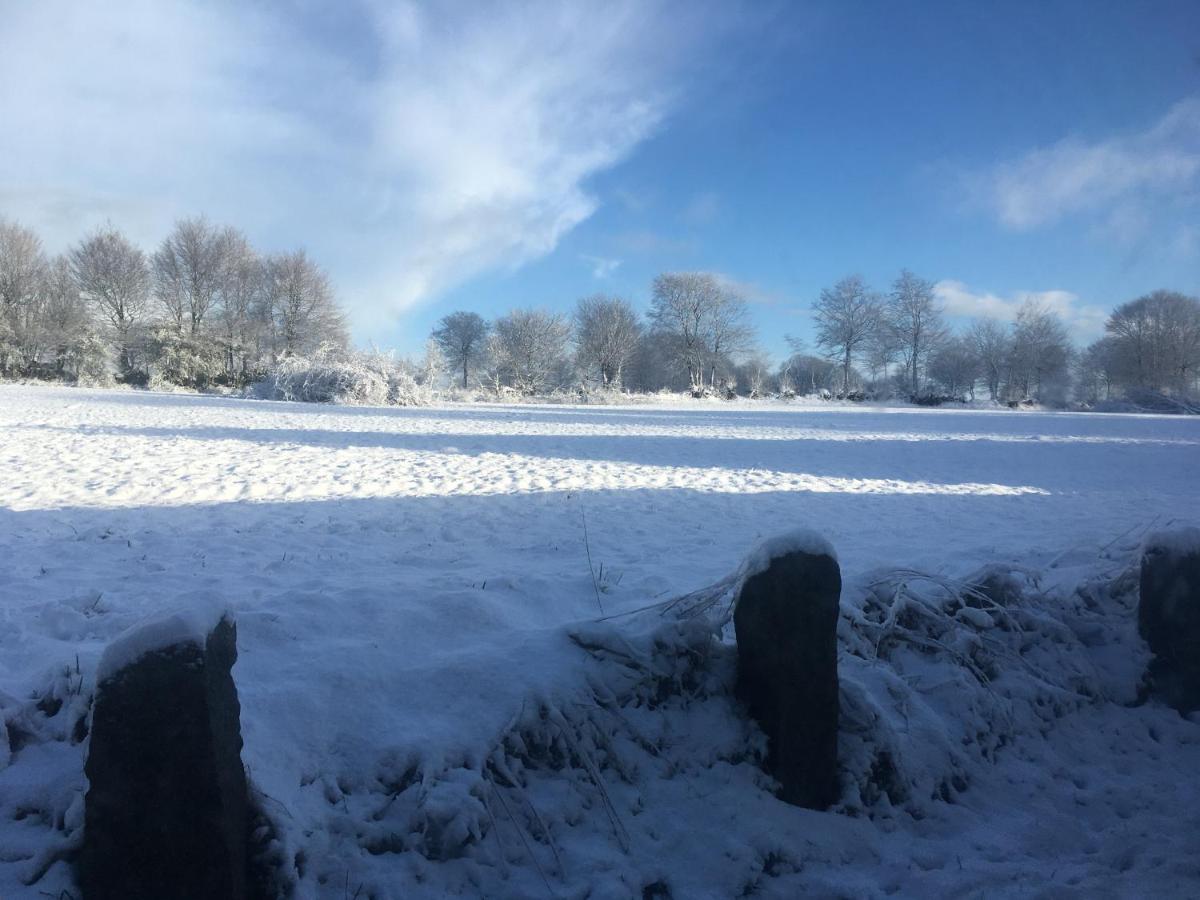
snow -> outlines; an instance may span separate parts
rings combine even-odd
[[[300,897],[399,896],[628,896],[661,879],[680,897],[728,896],[752,885],[761,896],[1084,893],[1099,896],[1200,893],[1200,868],[1186,842],[1200,830],[1193,780],[1200,725],[1152,703],[1131,708],[1145,657],[1125,595],[1098,591],[1095,610],[1074,594],[1079,585],[1118,577],[1135,563],[1146,531],[1179,528],[1200,509],[1200,420],[1183,417],[711,403],[589,407],[466,405],[424,408],[348,408],[139,392],[0,386],[0,766],[0,898],[75,891],[65,857],[78,840],[85,744],[76,727],[99,675],[145,647],[105,650],[139,622],[190,636],[220,608],[237,616],[245,759]],[[860,720],[843,754],[853,767],[890,740],[907,783],[924,789],[960,772],[970,784],[947,801],[924,797],[821,814],[780,805],[754,760],[756,734],[728,700],[729,659],[717,649],[709,671],[688,662],[703,636],[661,637],[662,616],[634,611],[729,579],[756,548],[818,546],[805,530],[835,546],[843,570],[845,613],[883,626],[898,585],[929,629],[918,636],[1017,668],[989,690],[959,666],[898,647],[888,661],[843,618],[843,682]],[[994,563],[1023,585],[1019,632],[986,603],[953,603],[937,584],[885,574],[914,571],[958,584]],[[630,705],[648,671],[659,682],[687,686],[685,699]],[[551,764],[566,736],[599,770],[566,778]],[[519,790],[497,773],[527,758]],[[984,735],[975,748],[962,742],[974,726]],[[553,841],[540,835],[532,810],[544,819]]]
[[[170,647],[190,644],[203,646],[207,637],[229,613],[228,608],[218,596],[201,592],[179,598],[179,609],[154,613],[147,620],[135,624],[118,636],[106,647],[99,660],[95,677],[97,684],[104,682],[145,655]]]
[[[1167,553],[1175,557],[1184,557],[1200,554],[1200,527],[1188,526],[1173,529],[1156,531],[1149,534],[1144,543],[1145,550],[1152,549],[1159,552]]]
[[[794,553],[801,553],[816,556],[828,556],[836,562],[838,558],[834,547],[824,536],[810,529],[795,529],[765,539],[752,549],[743,560],[739,569],[739,578],[744,581],[768,569],[773,560]]]

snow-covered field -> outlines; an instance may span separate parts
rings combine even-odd
[[[705,404],[621,408],[462,406],[415,409],[339,408],[133,392],[0,386],[0,713],[30,718],[29,697],[56,692],[70,709],[90,692],[99,655],[109,641],[144,617],[213,595],[237,613],[245,762],[277,825],[299,896],[632,896],[659,880],[680,897],[728,897],[750,886],[761,895],[1183,896],[1200,894],[1200,790],[1200,725],[1154,705],[1131,708],[1107,701],[1067,712],[1052,726],[1014,741],[956,798],[911,815],[820,814],[782,806],[725,750],[692,762],[688,779],[633,779],[631,790],[612,788],[618,827],[598,808],[564,815],[552,864],[529,865],[538,852],[490,806],[491,833],[465,858],[441,863],[365,832],[382,818],[379,785],[414,768],[453,806],[455,772],[469,773],[525,706],[592,677],[565,629],[586,619],[631,611],[728,576],[758,539],[799,527],[816,529],[836,546],[848,584],[881,569],[911,568],[956,579],[995,561],[1034,571],[1052,594],[1126,565],[1146,528],[1196,520],[1200,502],[1200,418]],[[67,864],[54,860],[81,820],[82,746],[47,721],[20,721],[21,745],[11,756],[0,730],[0,898],[51,895],[72,887]],[[1110,627],[1130,658],[1111,675],[1135,679],[1143,652],[1118,622]],[[700,744],[711,703],[669,727],[695,729]]]

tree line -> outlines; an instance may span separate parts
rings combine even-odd
[[[491,323],[475,312],[457,311],[442,318],[431,336],[463,388],[488,386],[532,394],[569,387],[751,396],[811,394],[847,398],[905,398],[921,402],[976,399],[982,393],[995,402],[1062,405],[1072,399],[1086,404],[1121,398],[1139,400],[1151,395],[1189,399],[1200,393],[1200,299],[1162,290],[1118,306],[1107,321],[1106,336],[1080,352],[1060,316],[1034,299],[1022,304],[1011,322],[981,316],[959,331],[952,329],[931,281],[904,270],[886,292],[873,291],[860,276],[850,276],[821,291],[811,308],[816,332],[813,353],[798,339],[786,337],[792,353],[775,367],[758,348],[745,297],[729,282],[709,273],[666,273],[653,280],[649,307],[644,317],[626,300],[599,294],[579,300],[571,316],[534,309],[515,310]]]
[[[905,398],[923,402],[986,398],[1012,404],[1031,401],[1052,405],[1159,397],[1190,402],[1200,394],[1200,299],[1177,292],[1160,290],[1120,305],[1108,317],[1105,336],[1084,349],[1076,348],[1061,317],[1033,299],[1023,304],[1011,322],[982,317],[955,331],[931,281],[904,270],[884,292],[872,289],[860,276],[849,276],[821,291],[812,305],[814,346],[788,336],[789,355],[777,366],[760,350],[746,297],[736,284],[708,272],[665,273],[654,279],[644,314],[626,299],[600,294],[580,299],[569,314],[527,307],[490,320],[465,309],[447,314],[435,325],[424,361],[387,364],[376,354],[371,365],[394,380],[396,366],[422,387],[534,395],[565,391],[687,392],[695,396],[817,395],[847,398]],[[0,376],[143,384],[161,382],[199,388],[215,385],[238,387],[261,381],[288,359],[349,357],[346,318],[327,275],[304,251],[263,254],[239,230],[196,217],[179,220],[155,250],[147,254],[111,225],[98,229],[59,256],[49,258],[33,230],[0,219]],[[288,372],[307,371],[293,362]]]
[[[112,226],[100,227],[59,256],[48,257],[37,234],[18,224],[0,219],[0,375],[100,382],[111,379],[142,385],[154,380],[200,388],[213,384],[242,386],[260,379],[280,358],[311,353],[321,346],[348,346],[344,315],[326,273],[303,251],[260,254],[237,228],[215,226],[203,217],[182,219],[149,255]]]

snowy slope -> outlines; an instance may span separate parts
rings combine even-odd
[[[82,745],[71,743],[69,712],[85,703],[103,647],[141,618],[177,609],[193,596],[220,596],[238,615],[246,763],[277,825],[289,865],[300,857],[299,896],[404,896],[545,894],[622,896],[659,878],[681,896],[725,896],[757,871],[761,894],[1029,893],[1059,888],[1130,897],[1142,883],[1179,895],[1200,891],[1200,869],[1181,852],[1198,806],[1177,784],[1195,777],[1198,726],[1154,706],[1125,709],[1118,694],[1070,712],[1043,737],[1025,735],[981,770],[956,802],[876,818],[810,813],[780,806],[758,782],[752,760],[730,760],[735,738],[750,740],[719,689],[671,715],[671,728],[694,731],[682,778],[641,779],[632,795],[613,785],[627,847],[599,809],[583,810],[562,836],[565,873],[538,872],[515,827],[492,827],[504,865],[477,858],[440,863],[372,841],[361,824],[393,816],[408,780],[425,778],[420,810],[469,807],[482,758],[542,698],[567,698],[607,677],[569,636],[588,618],[629,611],[725,578],[759,539],[804,526],[832,541],[849,584],[862,585],[878,570],[910,568],[961,579],[988,562],[1013,562],[1041,574],[1051,595],[1128,564],[1144,530],[1190,519],[1200,505],[1200,420],[1037,413],[713,406],[606,408],[468,406],[422,409],[337,408],[143,393],[0,386],[0,707],[22,745],[0,772],[0,897],[36,896],[70,887],[68,868],[54,859],[79,817]],[[1117,611],[1097,622],[1103,644],[1140,652]],[[63,712],[31,711],[33,694],[63,698]],[[395,782],[396,802],[380,813],[381,785]],[[570,820],[561,797],[544,803]],[[505,817],[486,803],[478,816]]]

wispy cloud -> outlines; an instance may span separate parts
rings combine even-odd
[[[1145,203],[1200,189],[1200,97],[1181,100],[1147,130],[1090,142],[1071,137],[1046,147],[1035,149],[1018,158],[968,178],[968,190],[994,213],[1001,224],[1016,231],[1052,224],[1078,214],[1094,214],[1098,228],[1124,243],[1141,236],[1148,224]]]
[[[649,229],[620,232],[612,237],[612,245],[625,253],[658,256],[670,256],[691,253],[696,249],[694,241],[677,238]]]
[[[1061,317],[1074,335],[1082,339],[1090,339],[1100,336],[1109,313],[1101,307],[1082,303],[1077,295],[1066,290],[1021,291],[1005,296],[973,289],[961,281],[943,279],[934,286],[935,295],[950,315],[968,317],[988,317],[1010,322],[1015,321],[1018,311],[1026,302],[1033,301]]]
[[[748,281],[720,272],[714,272],[714,276],[720,284],[750,304],[773,307],[785,305],[788,299],[775,291],[766,289],[752,281]]]
[[[652,206],[652,192],[644,189],[636,189],[628,187],[617,188],[613,193],[613,197],[627,212],[639,215],[644,213]]]
[[[677,100],[684,70],[733,14],[646,2],[459,5],[373,2],[347,4],[336,17],[303,3],[285,7],[187,0],[136,0],[118,7],[50,1],[26,4],[2,1],[5,25],[0,31],[0,156],[0,212],[39,228],[52,246],[61,246],[108,217],[145,244],[158,239],[176,216],[199,211],[246,228],[265,242],[303,242],[331,265],[359,321],[406,309],[488,269],[516,267],[553,250],[566,233],[592,214],[599,202],[587,189],[589,179],[622,161],[661,125]]]
[[[608,278],[620,267],[622,260],[613,258],[607,258],[583,254],[581,258],[590,268],[594,279],[601,280]]]

